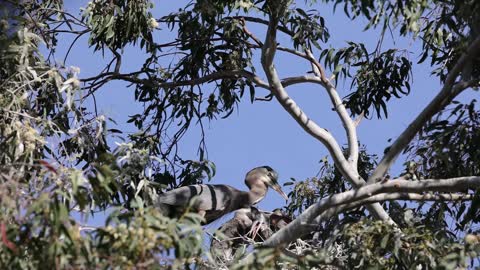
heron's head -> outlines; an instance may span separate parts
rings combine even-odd
[[[283,192],[280,186],[277,181],[278,179],[278,173],[269,166],[262,166],[253,169],[246,174],[245,183],[250,189],[253,185],[257,185],[261,183],[265,186],[266,190],[269,186],[270,187],[279,193],[283,197],[288,201],[288,196]]]

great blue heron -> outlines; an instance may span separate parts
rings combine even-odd
[[[249,188],[248,192],[238,190],[228,185],[212,185],[206,184],[186,186],[179,188],[160,194],[157,201],[157,205],[163,214],[167,216],[173,217],[177,216],[185,211],[187,207],[203,216],[205,220],[206,225],[226,214],[241,208],[247,208],[258,203],[265,197],[269,187],[273,188],[287,200],[287,195],[282,191],[280,186],[277,181],[278,177],[278,173],[269,166],[262,166],[253,169],[246,174],[245,183]]]

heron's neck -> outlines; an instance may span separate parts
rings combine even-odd
[[[251,185],[250,191],[248,193],[249,199],[249,203],[252,205],[257,203],[262,200],[265,196],[267,191],[267,187],[262,183],[263,184],[259,184]]]

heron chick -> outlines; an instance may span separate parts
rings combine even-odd
[[[252,206],[253,207],[240,209],[236,211],[234,217],[220,227],[212,239],[210,250],[212,257],[217,263],[228,265],[234,261],[235,257],[241,256],[248,246],[253,242],[262,242],[269,238],[275,232],[286,226],[293,220],[284,213],[276,210],[269,212],[263,211]]]

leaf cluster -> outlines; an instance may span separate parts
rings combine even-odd
[[[330,35],[324,19],[317,10],[305,10],[301,8],[297,8],[293,9],[289,9],[279,23],[287,29],[288,29],[287,33],[291,36],[293,47],[296,49],[303,47],[307,44],[313,44],[317,48],[321,48],[320,42],[325,44],[329,41]]]
[[[333,49],[325,49],[320,54],[320,60],[323,60],[325,66],[330,68],[336,76],[336,82],[340,78],[352,78],[350,89],[354,91],[345,97],[344,103],[353,116],[363,114],[368,117],[371,111],[376,112],[377,117],[381,118],[383,113],[384,117],[388,117],[388,112],[387,103],[392,97],[401,98],[410,93],[410,87],[412,63],[405,57],[401,51],[394,49],[390,49],[383,52],[378,51],[378,47],[374,52],[369,52],[363,43],[348,42],[349,46],[338,50]]]
[[[466,104],[456,102],[442,113],[436,116],[422,131],[417,138],[406,151],[415,157],[420,157],[419,170],[425,178],[446,178],[463,176],[468,175],[478,175],[480,172],[480,152],[479,148],[480,138],[480,112],[476,105],[476,101],[474,98],[470,103]]]
[[[149,10],[154,6],[150,1],[132,1],[122,0],[108,1],[104,1],[91,1],[83,11],[83,19],[90,30],[89,44],[96,50],[104,49],[106,47],[114,51],[118,49],[122,49],[128,44],[135,44],[140,38],[140,46],[142,49],[145,45],[147,51],[152,50],[152,29],[158,25]]]
[[[456,269],[459,267],[467,267],[467,262],[469,258],[478,256],[479,246],[472,246],[468,244],[457,243],[446,238],[438,237],[435,232],[428,229],[422,226],[409,227],[403,228],[401,233],[384,223],[365,220],[357,223],[348,225],[336,236],[337,241],[344,242],[344,247],[345,261],[347,267],[383,269],[409,269],[421,267],[424,269]]]
[[[400,35],[412,35],[422,40],[422,49],[418,63],[424,62],[430,56],[430,65],[437,68],[431,73],[438,76],[442,83],[449,72],[470,43],[479,36],[480,30],[478,22],[480,5],[478,1],[472,0],[465,1],[455,0],[444,1],[440,0],[413,0],[401,1],[351,0],[347,1],[335,0],[324,0],[324,2],[334,2],[336,7],[341,4],[346,15],[353,19],[366,17],[369,21],[365,29],[381,26],[383,34],[390,27],[398,28]],[[480,74],[478,68],[478,58],[470,60],[472,61],[462,73],[466,80],[478,78]]]

